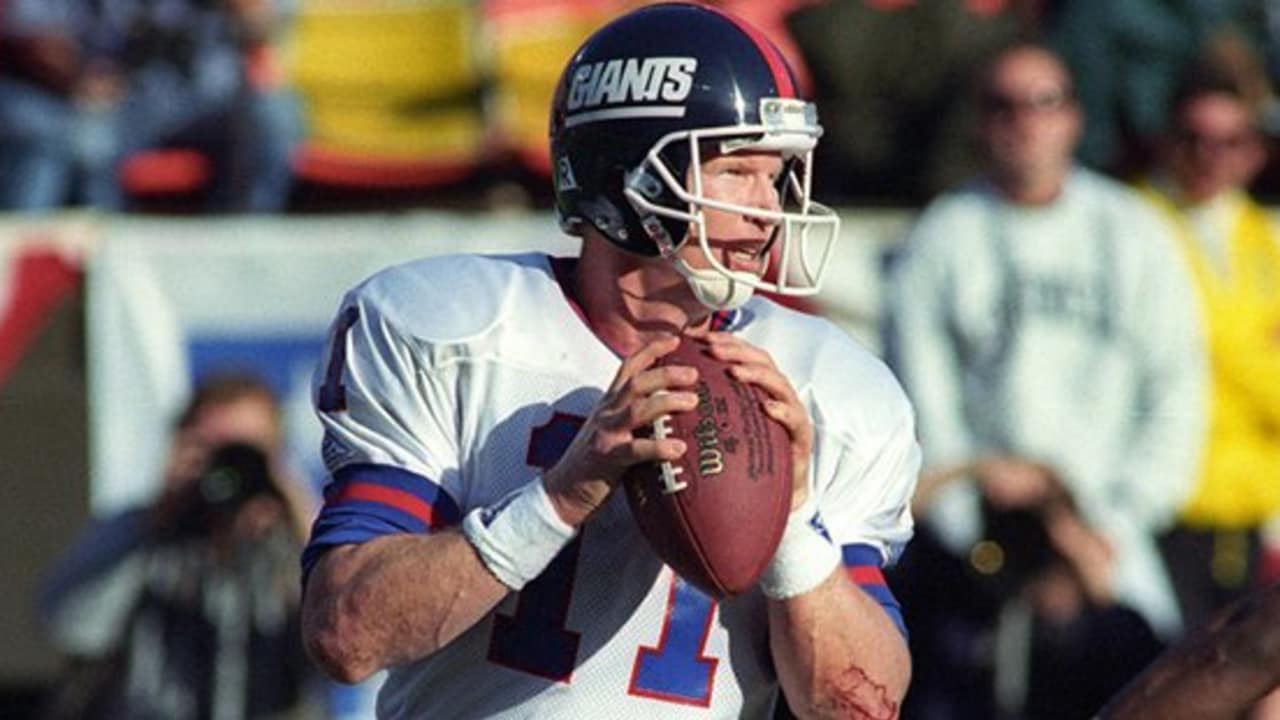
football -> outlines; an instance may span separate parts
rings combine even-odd
[[[687,443],[687,454],[676,462],[642,463],[631,467],[622,479],[630,509],[642,532],[659,557],[687,581],[719,599],[747,591],[755,584],[776,551],[790,510],[792,482],[790,440],[786,429],[763,412],[762,400],[768,396],[761,388],[737,380],[728,373],[728,364],[711,356],[705,342],[685,338],[678,349],[661,359],[660,364],[694,366],[700,373],[695,389],[699,399],[696,409],[662,417],[652,424],[653,437],[679,437]]]

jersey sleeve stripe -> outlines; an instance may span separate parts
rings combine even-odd
[[[861,586],[873,585],[882,586],[886,585],[885,578],[879,567],[861,566],[847,566],[846,570],[849,577],[852,581]]]
[[[860,585],[859,587],[876,601],[884,610],[904,638],[908,636],[900,605],[888,587],[883,585]]]
[[[304,585],[312,569],[326,550],[341,545],[363,543],[380,536],[410,532],[425,532],[425,525],[418,524],[416,530],[399,521],[409,517],[401,514],[396,518],[387,510],[381,515],[369,511],[368,507],[347,506],[337,507],[326,505],[313,524],[310,541],[303,551],[301,558]]]
[[[899,603],[888,586],[880,566],[882,559],[880,552],[875,547],[864,544],[851,544],[842,546],[842,556],[848,577],[881,606],[902,635],[906,638],[907,632]]]
[[[368,518],[387,525],[395,532],[426,533],[431,531],[431,526],[418,516],[380,502],[349,500],[340,505],[326,506],[320,517],[324,518],[345,519],[356,522]]]
[[[843,563],[846,567],[861,566],[880,567],[882,563],[882,557],[878,549],[870,545],[862,543],[854,543],[841,546]]]
[[[334,475],[334,482],[325,490],[326,504],[359,501],[380,503],[414,516],[433,530],[459,522],[461,517],[459,507],[439,484],[417,473],[391,466],[371,464],[357,464],[341,468]]]
[[[411,516],[427,527],[433,527],[435,523],[435,512],[430,504],[406,492],[373,484],[358,482],[352,482],[344,485],[329,497],[327,501],[337,505],[345,504],[354,501],[363,501],[375,505],[381,504]]]
[[[885,586],[887,582],[880,566],[881,556],[878,550],[871,546],[863,544],[851,544],[842,546],[843,563],[851,580],[860,586],[873,585]]]
[[[325,489],[325,502],[312,528],[310,540],[302,555],[303,583],[323,553],[333,546],[362,543],[384,535],[410,533],[417,534],[426,533],[458,523],[461,514],[457,505],[442,487],[424,476],[396,467],[371,464],[356,464],[341,468],[334,473],[333,480]]]

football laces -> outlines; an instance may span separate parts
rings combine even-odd
[[[670,495],[681,491],[688,487],[688,483],[678,477],[684,472],[682,467],[665,460],[658,463],[664,494]],[[656,439],[663,439],[670,436],[672,431],[670,425],[670,415],[664,415],[653,421],[653,434]]]

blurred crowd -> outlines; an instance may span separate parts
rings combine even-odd
[[[1280,430],[1276,390],[1280,388],[1280,237],[1244,189],[1263,163],[1257,118],[1238,78],[1214,55],[1196,60],[1174,84],[1169,125],[1155,148],[1156,161],[1137,189],[1082,166],[1075,156],[1086,120],[1072,74],[1060,55],[1044,45],[1019,44],[1000,52],[979,76],[978,106],[984,172],[933,200],[916,220],[890,272],[886,321],[888,355],[916,406],[926,467],[914,504],[920,525],[896,574],[913,635],[916,669],[908,717],[1088,718],[1168,644],[1207,623],[1215,612],[1274,579],[1268,566],[1280,549],[1268,526],[1280,510]]]
[[[439,204],[481,207],[504,200],[547,206],[546,109],[560,64],[598,22],[647,0],[460,0],[361,3],[358,8],[333,0],[122,0],[5,0],[0,46],[0,209],[25,210],[83,205],[104,209],[269,212]],[[1018,37],[1038,37],[1059,52],[1076,78],[1075,94],[1087,121],[1076,153],[1083,166],[1126,179],[1150,166],[1180,69],[1199,54],[1212,53],[1235,72],[1258,115],[1261,137],[1270,145],[1280,125],[1272,84],[1280,73],[1280,10],[1265,0],[788,0],[784,2],[714,0],[764,29],[789,58],[803,91],[817,99],[827,131],[817,162],[818,181],[829,199],[847,204],[917,207],[980,170],[972,75],[989,54]],[[1269,161],[1253,180],[1252,188],[1266,198],[1280,196],[1280,172]]]
[[[885,268],[884,350],[916,407],[926,466],[916,499],[917,535],[891,578],[908,618],[915,669],[904,718],[1087,718],[1160,653],[1232,602],[1280,579],[1280,236],[1260,203],[1280,198],[1280,173],[1270,151],[1280,133],[1280,3],[1258,0],[806,0],[723,2],[772,34],[817,102],[826,132],[818,151],[818,196],[847,205],[895,205],[921,211]],[[0,209],[26,212],[81,206],[113,211],[146,209],[148,193],[171,179],[189,209],[214,212],[287,212],[349,207],[355,195],[374,208],[414,204],[505,201],[546,202],[546,166],[535,141],[493,131],[497,64],[393,106],[399,123],[460,112],[478,124],[478,142],[404,144],[403,154],[338,139],[323,122],[324,82],[290,72],[306,22],[335,4],[319,0],[0,0]],[[204,471],[191,470],[154,507],[119,520],[111,540],[90,540],[53,575],[48,621],[68,654],[77,658],[141,647],[150,623],[174,622],[173,597],[155,589],[181,562],[231,563],[234,546],[185,561],[178,553],[192,500],[179,493]],[[100,580],[104,563],[151,599],[150,610],[131,619],[60,625],[78,576]],[[481,21],[523,11],[612,13],[636,2],[441,2]],[[271,597],[262,639],[293,621],[296,597]],[[280,647],[281,673],[286,705],[297,699],[292,647]],[[182,704],[212,697],[173,663]],[[271,492],[271,516],[296,532],[288,493]],[[197,404],[175,431],[175,449],[210,413]],[[127,630],[109,648],[99,627]],[[218,619],[195,618],[203,632],[218,632]],[[127,666],[109,681],[132,688]],[[377,75],[363,78],[362,91],[383,87]],[[558,69],[565,58],[548,52],[546,66]],[[340,61],[359,71],[361,56]]]
[[[291,175],[290,156],[299,136],[299,120],[289,92],[270,74],[261,70],[271,43],[288,20],[286,3],[273,0],[194,0],[190,2],[96,2],[85,0],[7,0],[3,9],[3,70],[0,74],[0,208],[29,211],[77,205],[115,211],[127,209],[124,164],[142,151],[167,147],[192,148],[210,166],[208,209],[245,212],[279,212],[287,207]]]

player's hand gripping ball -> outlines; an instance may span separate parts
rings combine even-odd
[[[760,387],[738,381],[728,373],[728,364],[711,356],[706,343],[684,337],[679,348],[661,359],[658,364],[694,366],[700,374],[695,389],[699,399],[696,409],[662,417],[651,427],[654,436],[682,438],[689,449],[677,462],[643,463],[631,467],[622,480],[633,516],[657,555],[683,578],[714,597],[733,596],[752,588],[774,555],[791,509],[793,481],[789,433],[765,413],[761,402],[768,397]]]

